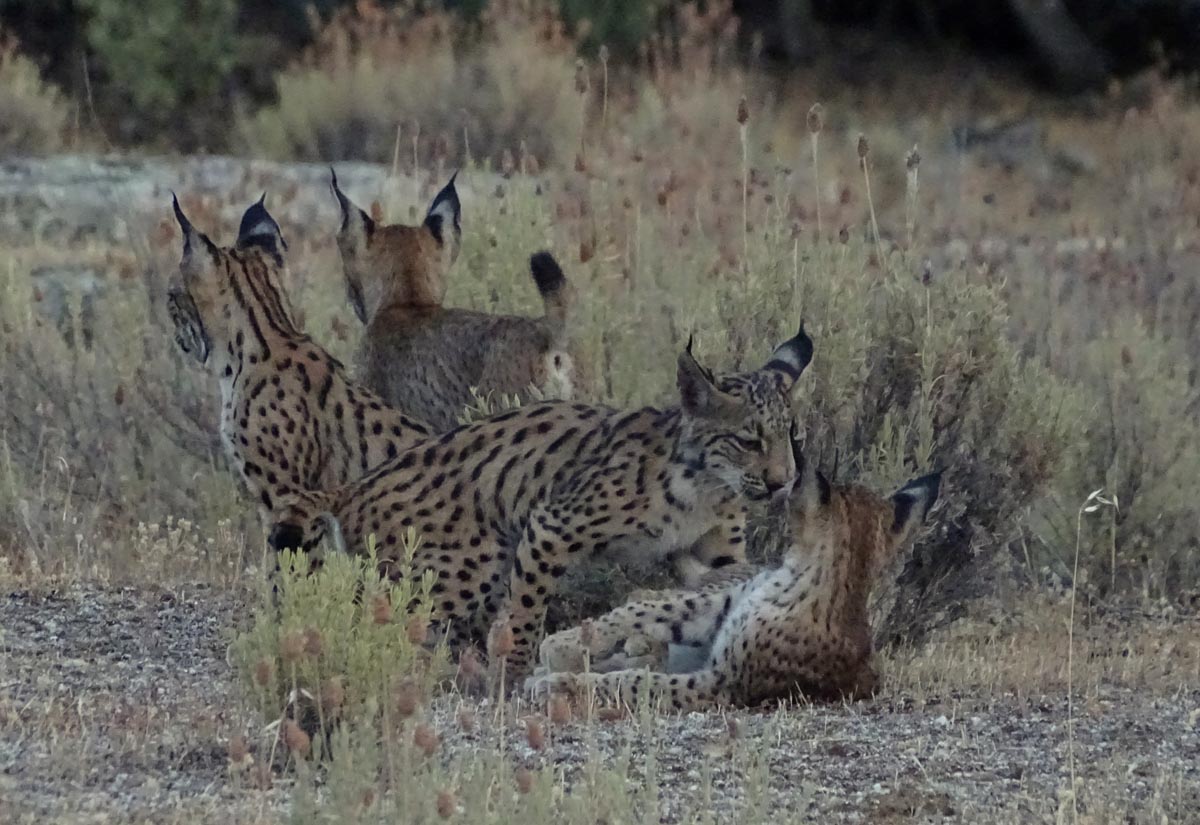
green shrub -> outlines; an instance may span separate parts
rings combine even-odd
[[[85,31],[88,47],[96,58],[96,67],[102,76],[98,85],[102,107],[121,137],[127,140],[145,140],[166,137],[179,149],[224,148],[228,117],[230,79],[241,58],[242,44],[238,30],[238,0],[153,0],[134,4],[121,0],[81,0],[88,15]]]
[[[1200,391],[1189,378],[1189,364],[1179,349],[1150,333],[1140,322],[1129,320],[1116,323],[1105,336],[1083,347],[1076,369],[1084,388],[1068,411],[1072,424],[1067,440],[1066,460],[1049,496],[1038,508],[1039,563],[1049,564],[1054,572],[1070,576],[1077,528],[1080,524],[1080,568],[1093,592],[1131,591],[1152,598],[1175,597],[1195,589],[1200,571],[1200,536],[1197,532],[1197,502],[1200,498]],[[1117,506],[1078,515],[1090,492],[1100,488]]]
[[[411,577],[394,586],[379,578],[372,553],[356,556],[334,555],[312,576],[306,555],[287,553],[280,556],[280,571],[274,578],[278,594],[265,593],[250,628],[237,636],[232,647],[232,660],[244,687],[265,719],[279,718],[283,714],[302,716],[302,710],[316,714],[320,727],[330,728],[332,719],[353,727],[376,725],[392,721],[396,690],[412,690],[412,699],[430,697],[434,684],[446,675],[447,656],[440,645],[430,652],[422,648],[432,609],[429,591],[433,576]],[[411,535],[406,546],[411,556],[419,541]]]
[[[334,16],[305,58],[278,76],[278,102],[238,121],[242,143],[252,152],[272,157],[327,161],[353,159],[392,162],[398,153],[401,158],[440,156],[499,159],[504,152],[530,154],[542,162],[554,157],[573,157],[580,120],[580,104],[572,88],[574,54],[553,23],[516,16],[491,15],[480,34],[473,34],[454,18],[436,14],[414,14],[402,9],[387,11],[367,2]]]
[[[61,146],[71,114],[71,106],[55,87],[43,81],[35,64],[18,51],[15,43],[6,40],[0,31],[0,155],[51,153]]]

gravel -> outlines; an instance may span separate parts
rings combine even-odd
[[[225,748],[230,736],[259,729],[240,699],[224,654],[228,640],[249,609],[239,595],[206,586],[166,589],[77,585],[11,591],[0,598],[0,817],[7,822],[270,822],[286,813],[286,791],[280,783],[267,792],[230,778]],[[519,724],[511,726],[507,746],[517,760],[532,767],[554,765],[570,787],[593,747],[609,766],[628,756],[631,780],[644,778],[647,751],[654,752],[660,784],[660,822],[688,821],[701,807],[712,811],[717,822],[729,821],[744,804],[766,805],[777,821],[914,822],[1053,822],[1060,807],[1069,812],[1067,701],[1062,689],[1030,690],[1017,695],[938,695],[900,685],[873,702],[839,705],[573,722],[553,729],[547,747],[532,751]],[[1077,702],[1074,736],[1080,815],[1093,821],[1200,822],[1200,687],[1162,692],[1101,684]],[[433,709],[448,759],[465,750],[496,747],[496,728],[483,724],[465,734],[454,724],[456,702],[445,700]],[[764,790],[748,793],[757,764],[766,766]],[[494,710],[485,700],[476,710],[482,720]],[[516,707],[510,719],[530,712]]]

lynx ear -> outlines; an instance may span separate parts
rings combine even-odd
[[[339,205],[342,220],[338,235],[340,240],[344,237],[364,241],[375,231],[375,223],[372,218],[355,205],[340,189],[335,171],[331,168],[331,187]]]
[[[175,217],[180,227],[183,238],[183,247],[180,264],[180,270],[186,283],[212,269],[219,254],[218,249],[207,236],[197,230],[184,213],[176,195],[172,192],[172,204]]]
[[[926,516],[938,498],[942,473],[939,471],[910,481],[892,496],[894,515],[892,527],[893,533],[906,537],[924,522]]]
[[[799,441],[799,427],[793,419],[790,432],[790,437],[794,461],[797,475],[792,488],[791,496],[796,504],[806,513],[814,513],[818,507],[828,506],[832,496],[832,488],[830,482],[818,469],[816,460],[806,459]]]
[[[814,349],[813,342],[806,333],[802,322],[798,332],[793,338],[778,346],[762,369],[767,370],[773,370],[783,375],[789,387],[793,386],[810,362],[813,356]]]
[[[249,207],[242,216],[236,243],[236,248],[258,247],[277,257],[282,257],[282,253],[287,247],[277,223],[265,207],[265,191],[260,199]]]
[[[711,372],[701,366],[692,353],[692,339],[689,338],[687,348],[679,356],[677,364],[677,381],[683,411],[692,416],[711,419],[726,418],[735,414],[739,406],[737,401],[717,387]]]
[[[448,182],[434,198],[425,217],[424,224],[441,246],[450,248],[452,256],[456,256],[461,240],[461,206],[455,184],[458,172],[456,171]]]

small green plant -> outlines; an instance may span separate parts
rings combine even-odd
[[[331,555],[314,571],[307,554],[287,552],[280,555],[274,595],[269,588],[264,593],[250,628],[237,636],[232,646],[233,663],[246,690],[265,720],[277,720],[282,734],[296,724],[308,729],[331,730],[333,721],[353,727],[386,724],[411,716],[447,672],[447,656],[430,625],[432,576],[406,577],[393,584],[379,576],[373,545],[365,555]],[[404,546],[409,562],[420,540],[411,531]],[[305,750],[292,742],[292,750]]]

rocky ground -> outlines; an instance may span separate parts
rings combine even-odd
[[[243,598],[206,587],[178,587],[171,590],[85,585],[8,590],[0,599],[0,805],[8,822],[274,822],[285,814],[288,798],[282,782],[266,792],[229,775],[227,753],[228,737],[261,725],[244,711],[225,656],[227,642],[246,610]],[[896,669],[882,698],[854,705],[710,714],[569,724],[554,731],[549,746],[536,754],[515,727],[507,745],[518,758],[562,767],[568,783],[594,744],[607,764],[630,752],[630,779],[641,779],[646,748],[652,748],[658,764],[662,823],[689,818],[711,773],[711,809],[722,822],[745,800],[747,755],[764,760],[769,778],[763,798],[780,816],[851,822],[1049,822],[1070,809],[1065,694],[1061,686],[993,687],[975,692],[932,688],[902,669]],[[1160,648],[1174,663],[1174,689],[1118,678],[1089,680],[1078,692],[1074,737],[1080,813],[1086,822],[1200,822],[1200,686],[1195,677],[1195,650],[1180,657]],[[495,729],[482,724],[472,734],[458,731],[449,707],[434,712],[448,753],[495,746]],[[946,653],[945,670],[968,667]],[[1179,637],[1196,639],[1194,622]],[[1118,644],[1113,657],[1132,655]]]

